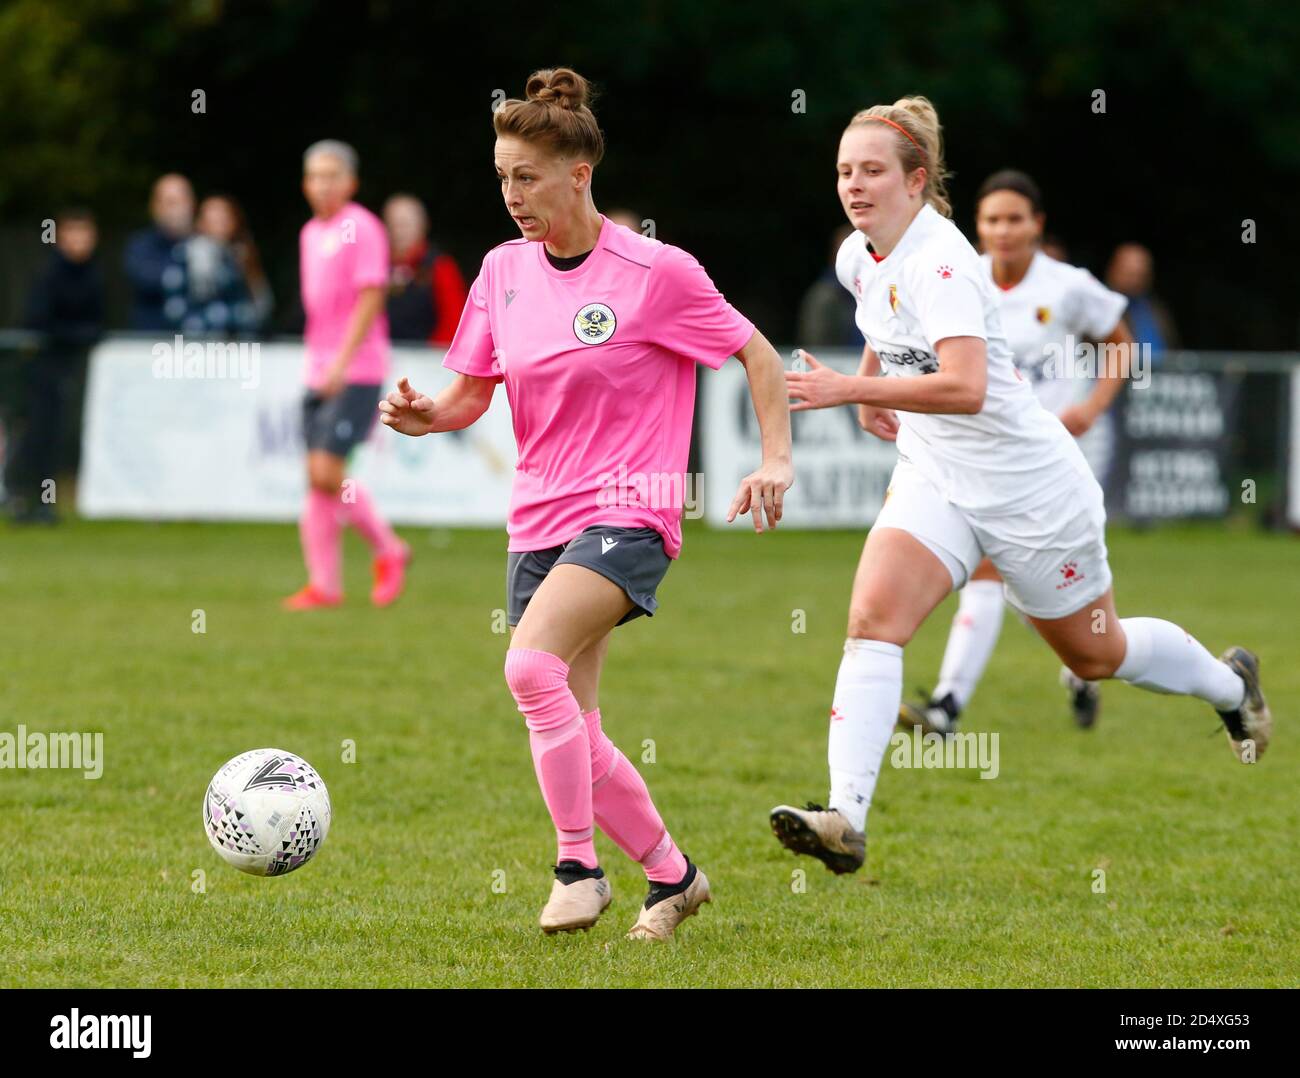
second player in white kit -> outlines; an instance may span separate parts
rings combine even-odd
[[[1000,300],[1000,321],[1016,367],[1042,405],[1074,435],[1099,482],[1103,478],[1111,447],[1107,411],[1123,387],[1132,343],[1122,317],[1128,299],[1104,286],[1088,271],[1048,257],[1038,249],[1045,221],[1040,190],[1029,176],[1011,169],[990,175],[977,193],[977,227],[982,246],[981,267]],[[1004,608],[1002,578],[986,557],[961,592],[959,607],[953,620],[936,687],[917,704],[902,703],[899,718],[928,732],[953,733],[962,710],[968,705],[1000,635]],[[1068,688],[1075,722],[1086,728],[1094,725],[1101,701],[1098,686],[1062,668],[1061,681]]]
[[[1216,708],[1237,757],[1250,762],[1266,748],[1272,725],[1258,682],[1258,660],[1244,648],[1232,648],[1218,660],[1180,627],[1152,617],[1120,619],[1115,610],[1104,533],[1103,493],[1063,422],[1043,408],[1015,366],[1003,333],[997,296],[972,247],[950,220],[938,119],[928,99],[908,98],[857,113],[842,136],[837,163],[839,197],[855,230],[836,260],[839,278],[857,297],[857,322],[867,341],[858,376],[842,375],[807,356],[811,371],[786,374],[792,411],[858,403],[863,427],[898,445],[900,456],[882,512],[868,535],[853,585],[846,638],[831,707],[828,754],[831,783],[829,806],[777,806],[769,816],[775,837],[794,852],[816,856],[834,872],[853,872],[864,863],[867,813],[901,700],[903,647],[951,590],[962,587],[986,555],[1001,574],[1006,596],[1076,675],[1091,680],[1114,677],[1153,691],[1197,696]]]

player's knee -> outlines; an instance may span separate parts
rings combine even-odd
[[[543,651],[525,648],[512,648],[507,652],[504,667],[505,679],[529,729],[534,732],[558,730],[575,721],[581,722],[573,695],[568,686],[568,665],[556,655]]]
[[[568,688],[568,667],[559,657],[547,652],[525,648],[511,648],[506,654],[504,669],[506,683],[517,700],[524,698]]]
[[[322,493],[336,495],[340,492],[342,484],[342,476],[339,470],[331,466],[312,462],[308,468],[308,481],[311,488]]]
[[[909,626],[902,624],[896,616],[892,616],[875,604],[864,604],[850,607],[847,629],[847,636],[851,638],[873,640],[904,646],[909,642],[913,629]]]
[[[1093,655],[1083,656],[1072,656],[1066,661],[1066,665],[1076,677],[1089,681],[1099,681],[1111,678],[1118,668],[1122,660],[1122,656],[1118,659],[1108,655]]]

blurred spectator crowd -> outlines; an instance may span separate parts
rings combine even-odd
[[[76,469],[87,355],[105,328],[104,272],[97,256],[98,234],[95,216],[88,210],[73,207],[58,214],[46,238],[53,248],[27,294],[23,328],[38,336],[13,355],[0,355],[8,371],[0,386],[0,494],[12,519],[22,522],[55,522],[56,517],[48,478]],[[215,193],[198,202],[188,178],[171,172],[155,180],[148,205],[150,223],[127,238],[121,268],[131,292],[128,329],[141,333],[241,339],[257,338],[267,331],[277,304],[242,206],[231,195]],[[391,195],[382,209],[389,240],[390,270],[386,306],[391,340],[446,345],[454,334],[468,290],[457,262],[430,240],[427,209],[415,194]]]

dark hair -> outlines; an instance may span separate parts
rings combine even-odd
[[[77,222],[88,224],[92,226],[96,226],[96,220],[92,211],[87,208],[79,206],[73,206],[60,209],[55,218],[56,222],[72,223]]]
[[[493,124],[497,135],[517,137],[526,142],[538,144],[557,156],[582,158],[595,167],[604,155],[604,138],[589,104],[594,94],[587,80],[570,68],[536,70],[527,80],[524,99],[505,100],[494,113]]]
[[[999,191],[1010,191],[1020,195],[1030,202],[1032,210],[1035,214],[1043,213],[1044,209],[1040,190],[1034,180],[1024,172],[1012,169],[1004,169],[996,172],[988,177],[979,188],[976,195],[976,204],[977,208],[984,198]]]

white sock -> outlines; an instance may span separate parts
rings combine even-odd
[[[902,693],[902,648],[892,643],[852,638],[846,640],[835,688],[828,742],[831,789],[828,807],[839,810],[856,830],[864,830],[866,818],[884,755],[897,720]]]
[[[1004,605],[1004,586],[1000,581],[972,580],[961,591],[958,611],[953,620],[933,698],[939,701],[951,692],[959,708],[964,708],[969,701],[995,647],[1003,621]]]
[[[1195,696],[1210,703],[1217,711],[1233,711],[1244,702],[1245,688],[1241,678],[1224,663],[1215,658],[1198,642],[1177,625],[1159,619],[1141,617],[1120,619],[1127,641],[1126,655],[1113,677],[1155,692]]]

